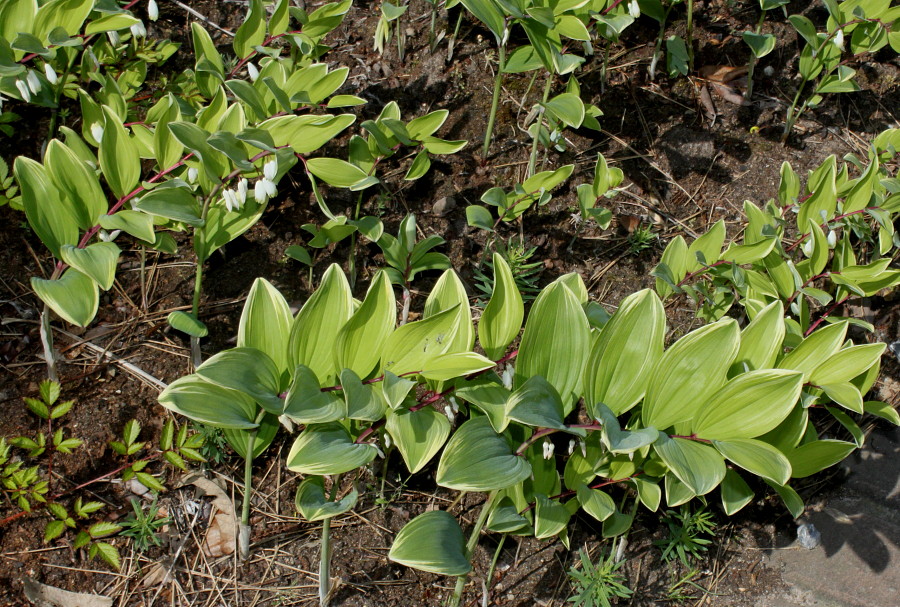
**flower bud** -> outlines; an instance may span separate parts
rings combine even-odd
[[[41,83],[35,71],[29,70],[26,77],[27,84],[29,88],[33,94],[38,94],[42,87]]]
[[[247,68],[248,74],[251,81],[254,82],[258,79],[259,75],[259,71],[253,63],[247,62]]]
[[[248,182],[246,178],[241,178],[238,184],[236,191],[237,198],[241,205],[242,205],[246,202],[248,190]]]
[[[274,182],[277,175],[278,168],[277,159],[273,159],[265,163],[263,168],[263,172],[265,179]]]
[[[130,32],[134,38],[145,38],[147,35],[147,31],[142,21],[139,21],[130,27]]]
[[[156,21],[159,16],[159,11],[158,6],[156,0],[149,0],[148,7],[148,16],[151,21]]]
[[[846,50],[845,49],[844,34],[842,29],[839,29],[835,35],[833,39],[835,46],[842,51]]]
[[[631,0],[628,6],[628,11],[630,16],[634,19],[638,19],[641,14],[640,7],[637,0]]]
[[[44,69],[45,75],[48,81],[52,84],[56,84],[58,80],[58,76],[53,68],[49,63],[44,63]]]
[[[15,83],[21,97],[23,101],[27,102],[31,102],[31,93],[27,84],[23,80],[17,79]]]
[[[196,183],[199,175],[198,170],[194,167],[189,167],[187,171],[187,181],[190,183]]]
[[[102,139],[104,132],[103,125],[102,127],[99,123],[95,123],[91,125],[90,130],[92,137],[96,140],[98,144],[102,141]]]

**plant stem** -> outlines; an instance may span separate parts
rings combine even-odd
[[[320,607],[328,607],[330,592],[331,594],[330,564],[332,549],[330,533],[330,526],[331,516],[322,520],[322,532],[320,550],[319,577],[319,599]],[[331,487],[329,501],[334,501],[336,497],[340,478],[338,474],[334,479]]]
[[[242,509],[238,541],[239,557],[243,562],[249,558],[250,528],[250,506],[252,491],[252,466],[255,442],[258,429],[254,428],[247,432],[247,441],[244,468],[244,483]],[[260,422],[265,413],[263,410],[257,417],[257,422]]]
[[[751,48],[751,54],[748,65],[748,73],[747,77],[748,85],[745,97],[747,101],[751,101],[753,90],[753,79],[757,57]],[[761,29],[765,19],[767,12],[766,10],[762,10],[756,28],[755,32],[757,35],[761,33]]]
[[[489,494],[487,499],[482,506],[481,512],[471,533],[466,548],[466,557],[471,562],[473,554],[483,527],[498,495],[498,491],[494,491]],[[469,574],[465,574],[458,577],[455,588],[448,604],[448,607],[459,607],[462,597],[463,591]]]
[[[203,266],[203,262],[198,259],[195,274],[195,280],[193,297],[192,302],[192,314],[195,319],[199,321],[199,305],[201,293]],[[202,361],[200,347],[200,338],[195,336],[191,336],[191,360],[194,368],[199,367]]]
[[[55,382],[59,381],[53,344],[53,339],[52,330],[50,326],[50,311],[49,306],[45,303],[43,307],[41,315],[40,334],[42,344],[44,352],[45,361],[47,365],[47,371],[48,379]]]
[[[491,107],[482,150],[482,160],[486,160],[487,158],[491,142],[493,130],[496,118],[502,86],[503,72],[505,65],[505,58],[506,48],[504,43],[499,46],[497,71],[495,78]]]
[[[485,600],[489,601],[490,597],[489,596],[491,587],[491,583],[498,559],[501,553],[507,534],[502,534],[499,542],[492,559],[485,581],[486,595]]]
[[[538,145],[540,138],[540,133],[542,126],[544,111],[544,105],[547,102],[553,81],[553,75],[551,74],[546,81],[542,97],[541,106],[536,121],[536,127],[532,143],[532,147],[529,159],[527,173],[527,177],[534,176],[537,155]]]
[[[694,59],[693,44],[693,0],[687,0],[687,13],[686,36],[688,54],[689,70],[689,74],[693,72]]]
[[[452,58],[455,45],[461,25],[463,14],[464,12],[461,8],[458,12],[458,15],[456,23],[453,34],[448,41],[448,52],[446,61],[449,63]],[[448,17],[449,19],[449,12]]]

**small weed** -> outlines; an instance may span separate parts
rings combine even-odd
[[[539,291],[537,281],[543,269],[543,263],[539,261],[531,261],[536,251],[536,247],[528,247],[523,243],[510,243],[499,246],[497,250],[508,264],[524,301],[532,300]],[[474,273],[477,289],[484,294],[484,298],[479,299],[479,306],[486,305],[493,291],[493,261],[489,256],[484,264],[490,269],[488,273],[483,272],[480,267],[475,268]]]
[[[579,550],[580,570],[575,566],[567,572],[575,594],[567,600],[577,607],[612,607],[610,599],[630,597],[633,592],[625,584],[627,580],[624,574],[618,571],[624,561],[616,562],[612,553],[595,563],[591,559],[588,551],[583,548]]]
[[[160,546],[161,542],[157,534],[162,527],[170,522],[170,517],[160,517],[156,499],[151,503],[145,513],[139,500],[132,499],[131,504],[134,512],[127,517],[121,524],[122,528],[120,535],[130,538],[133,542],[135,549],[141,552],[145,552],[153,546]]]
[[[221,429],[210,426],[197,422],[191,422],[191,429],[202,437],[202,445],[198,451],[210,464],[222,464],[228,457],[228,444],[223,432]]]
[[[690,568],[692,560],[701,558],[712,540],[699,536],[713,534],[715,527],[712,513],[702,507],[693,513],[688,505],[683,505],[678,512],[672,511],[667,512],[664,519],[669,529],[669,537],[653,543],[663,549],[662,558],[667,561],[677,557],[686,567]]]
[[[650,226],[638,225],[636,229],[627,238],[627,242],[629,246],[628,253],[634,255],[638,255],[651,247],[656,239],[656,235],[652,231]]]

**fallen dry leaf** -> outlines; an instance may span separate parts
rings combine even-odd
[[[712,100],[706,87],[707,84],[723,99],[736,105],[751,105],[744,97],[743,91],[747,88],[747,76],[748,70],[746,66],[740,66],[736,67],[720,65],[702,66],[699,71],[700,76],[705,82],[700,88],[701,102],[708,114],[714,117],[717,113],[712,105]]]
[[[193,474],[186,477],[182,485],[192,484],[205,495],[213,497],[213,505],[216,509],[216,513],[210,522],[202,549],[207,556],[218,557],[231,554],[235,551],[238,523],[233,504],[227,494],[215,483],[198,474]]]
[[[114,603],[113,599],[101,595],[73,592],[47,585],[30,578],[24,578],[24,592],[26,597],[30,602],[38,607],[111,607]]]

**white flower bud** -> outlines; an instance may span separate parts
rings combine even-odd
[[[114,47],[120,45],[120,37],[117,31],[107,31],[107,35],[111,43]]]
[[[45,75],[48,81],[52,84],[56,84],[58,80],[58,76],[53,68],[49,63],[44,63],[44,69]]]
[[[810,258],[813,253],[814,249],[814,242],[812,237],[810,236],[803,242],[802,246],[802,250],[805,255]]]
[[[555,447],[553,442],[545,439],[543,443],[543,459],[548,460],[552,458],[554,453]]]
[[[455,423],[455,417],[454,413],[452,409],[449,405],[444,406],[444,411],[449,420],[451,424],[451,425]]]
[[[567,454],[570,455],[574,452],[574,448],[577,441],[573,438],[569,441],[568,445]]]
[[[156,21],[159,16],[159,11],[158,6],[156,0],[149,0],[148,7],[148,16],[151,21]]]
[[[263,172],[265,179],[274,182],[277,175],[278,167],[277,159],[273,159],[264,163]]]
[[[259,75],[259,71],[255,65],[251,62],[247,62],[247,69],[250,80],[254,82],[258,79]]]
[[[389,449],[390,448],[392,443],[390,434],[386,432],[384,434],[384,444],[385,450]]]
[[[248,182],[246,178],[241,178],[238,184],[236,191],[237,198],[240,204],[242,205],[246,202],[248,190]]]
[[[447,399],[454,413],[454,414],[459,412],[459,405],[456,399],[452,396],[448,396],[448,398]]]
[[[29,88],[33,94],[38,94],[42,88],[41,83],[35,71],[29,70],[27,73],[26,80]]]
[[[147,31],[142,21],[138,21],[137,23],[133,24],[130,28],[131,33],[134,38],[145,38],[147,35]]]
[[[115,230],[109,233],[101,229],[99,233],[100,240],[104,242],[110,242],[114,241],[117,236],[121,233],[121,230]]]
[[[98,144],[102,141],[103,133],[104,135],[104,130],[102,126],[98,123],[91,124],[90,130],[92,137],[96,140]]]
[[[515,371],[514,366],[510,364],[504,370],[501,376],[501,380],[505,388],[510,389],[511,391]]]
[[[842,51],[846,50],[845,49],[844,34],[842,29],[839,29],[835,35],[833,39],[834,44]]]
[[[17,79],[15,83],[21,97],[23,101],[27,102],[31,102],[31,93],[27,84],[23,80]]]
[[[630,16],[634,19],[639,18],[641,13],[639,5],[637,0],[631,0],[628,6],[628,11]]]
[[[835,248],[836,244],[837,236],[835,231],[830,230],[827,236],[827,240],[829,248],[831,249]]]
[[[198,170],[194,167],[189,167],[187,173],[187,179],[189,183],[196,183],[199,175]]]
[[[227,211],[236,211],[240,210],[241,206],[238,200],[237,196],[235,192],[231,190],[223,190],[223,197]]]

